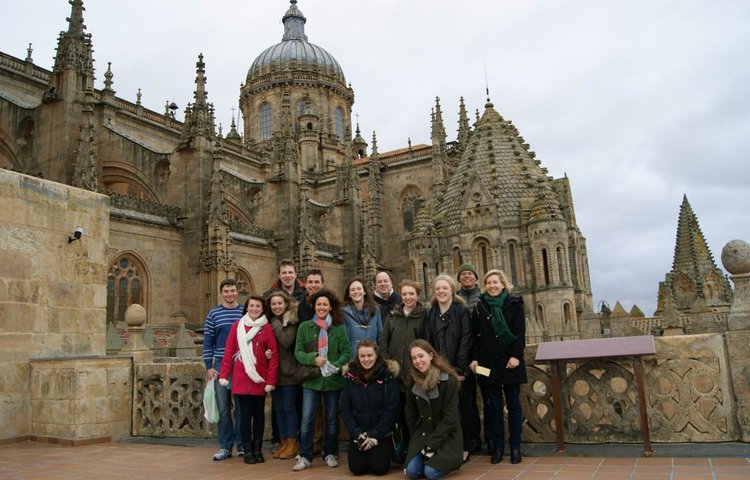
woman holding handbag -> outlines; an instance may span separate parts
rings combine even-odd
[[[262,438],[265,426],[265,395],[274,390],[277,383],[279,360],[276,340],[271,327],[268,325],[266,305],[263,298],[258,295],[251,295],[245,303],[242,318],[233,324],[228,336],[219,376],[219,383],[223,386],[228,386],[231,374],[231,391],[239,400],[242,437],[245,448],[244,462],[248,464],[261,463],[265,461],[262,452]],[[272,354],[266,356],[268,349]]]

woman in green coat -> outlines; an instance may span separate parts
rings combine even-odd
[[[459,408],[459,395],[460,381],[456,372],[437,352],[426,340],[418,339],[410,345],[412,368],[406,384],[411,388],[406,397],[406,419],[410,434],[410,438],[405,471],[408,478],[415,479],[424,477],[430,480],[437,480],[461,466],[463,458],[463,439]]]
[[[339,397],[344,383],[340,368],[349,361],[351,355],[349,342],[343,322],[339,299],[329,290],[323,289],[312,295],[310,300],[315,312],[313,318],[300,324],[297,334],[294,357],[302,364],[319,367],[320,373],[303,383],[302,421],[300,431],[300,445],[298,459],[292,470],[297,471],[303,470],[312,466],[313,449],[313,426],[316,412],[322,397],[324,405],[325,422],[323,456],[327,467],[338,467],[338,409]]]

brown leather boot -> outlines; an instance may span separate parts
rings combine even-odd
[[[299,452],[299,448],[297,440],[292,438],[286,440],[286,447],[281,453],[278,458],[281,459],[291,459],[296,457]]]
[[[272,457],[275,458],[280,458],[280,454],[286,449],[287,444],[287,440],[285,439],[280,439],[280,447],[272,453]]]

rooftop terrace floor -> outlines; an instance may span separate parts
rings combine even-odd
[[[73,447],[34,442],[24,442],[0,445],[0,479],[68,480],[103,479],[173,479],[178,480],[251,478],[255,480],[272,479],[332,479],[352,477],[346,466],[346,454],[342,452],[339,468],[327,468],[319,457],[314,459],[312,468],[299,472],[290,471],[295,460],[276,460],[267,455],[265,464],[247,465],[238,457],[219,462],[210,460],[216,448],[200,441],[191,445],[171,445],[163,442],[144,440],[144,443],[107,443]],[[750,444],[707,444],[655,445],[656,456],[641,457],[638,445],[571,445],[566,454],[555,454],[550,444],[524,446],[525,456],[522,463],[513,466],[506,460],[497,465],[490,465],[488,456],[475,455],[459,470],[448,477],[456,480],[487,479],[546,480],[729,480],[750,479]],[[387,476],[370,478],[405,479],[401,469],[395,466]]]

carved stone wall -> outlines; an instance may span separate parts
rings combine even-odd
[[[205,384],[205,366],[197,359],[178,363],[176,359],[169,359],[170,363],[147,363],[136,365],[135,370],[133,414],[133,436],[169,437],[207,437],[212,435],[212,427],[203,417],[202,401]]]
[[[658,442],[712,442],[737,441],[740,435],[735,416],[735,406],[725,344],[722,336],[717,333],[656,338],[656,355],[644,358],[648,413],[652,440]],[[641,442],[637,397],[632,362],[624,359],[571,362],[566,365],[566,378],[562,380],[563,395],[567,400],[564,406],[565,438],[567,442],[584,443],[617,442]],[[521,391],[525,418],[524,441],[539,442],[553,442],[555,429],[553,407],[555,399],[551,398],[551,381],[549,364],[533,364],[537,346],[531,345],[526,352],[529,382]]]

